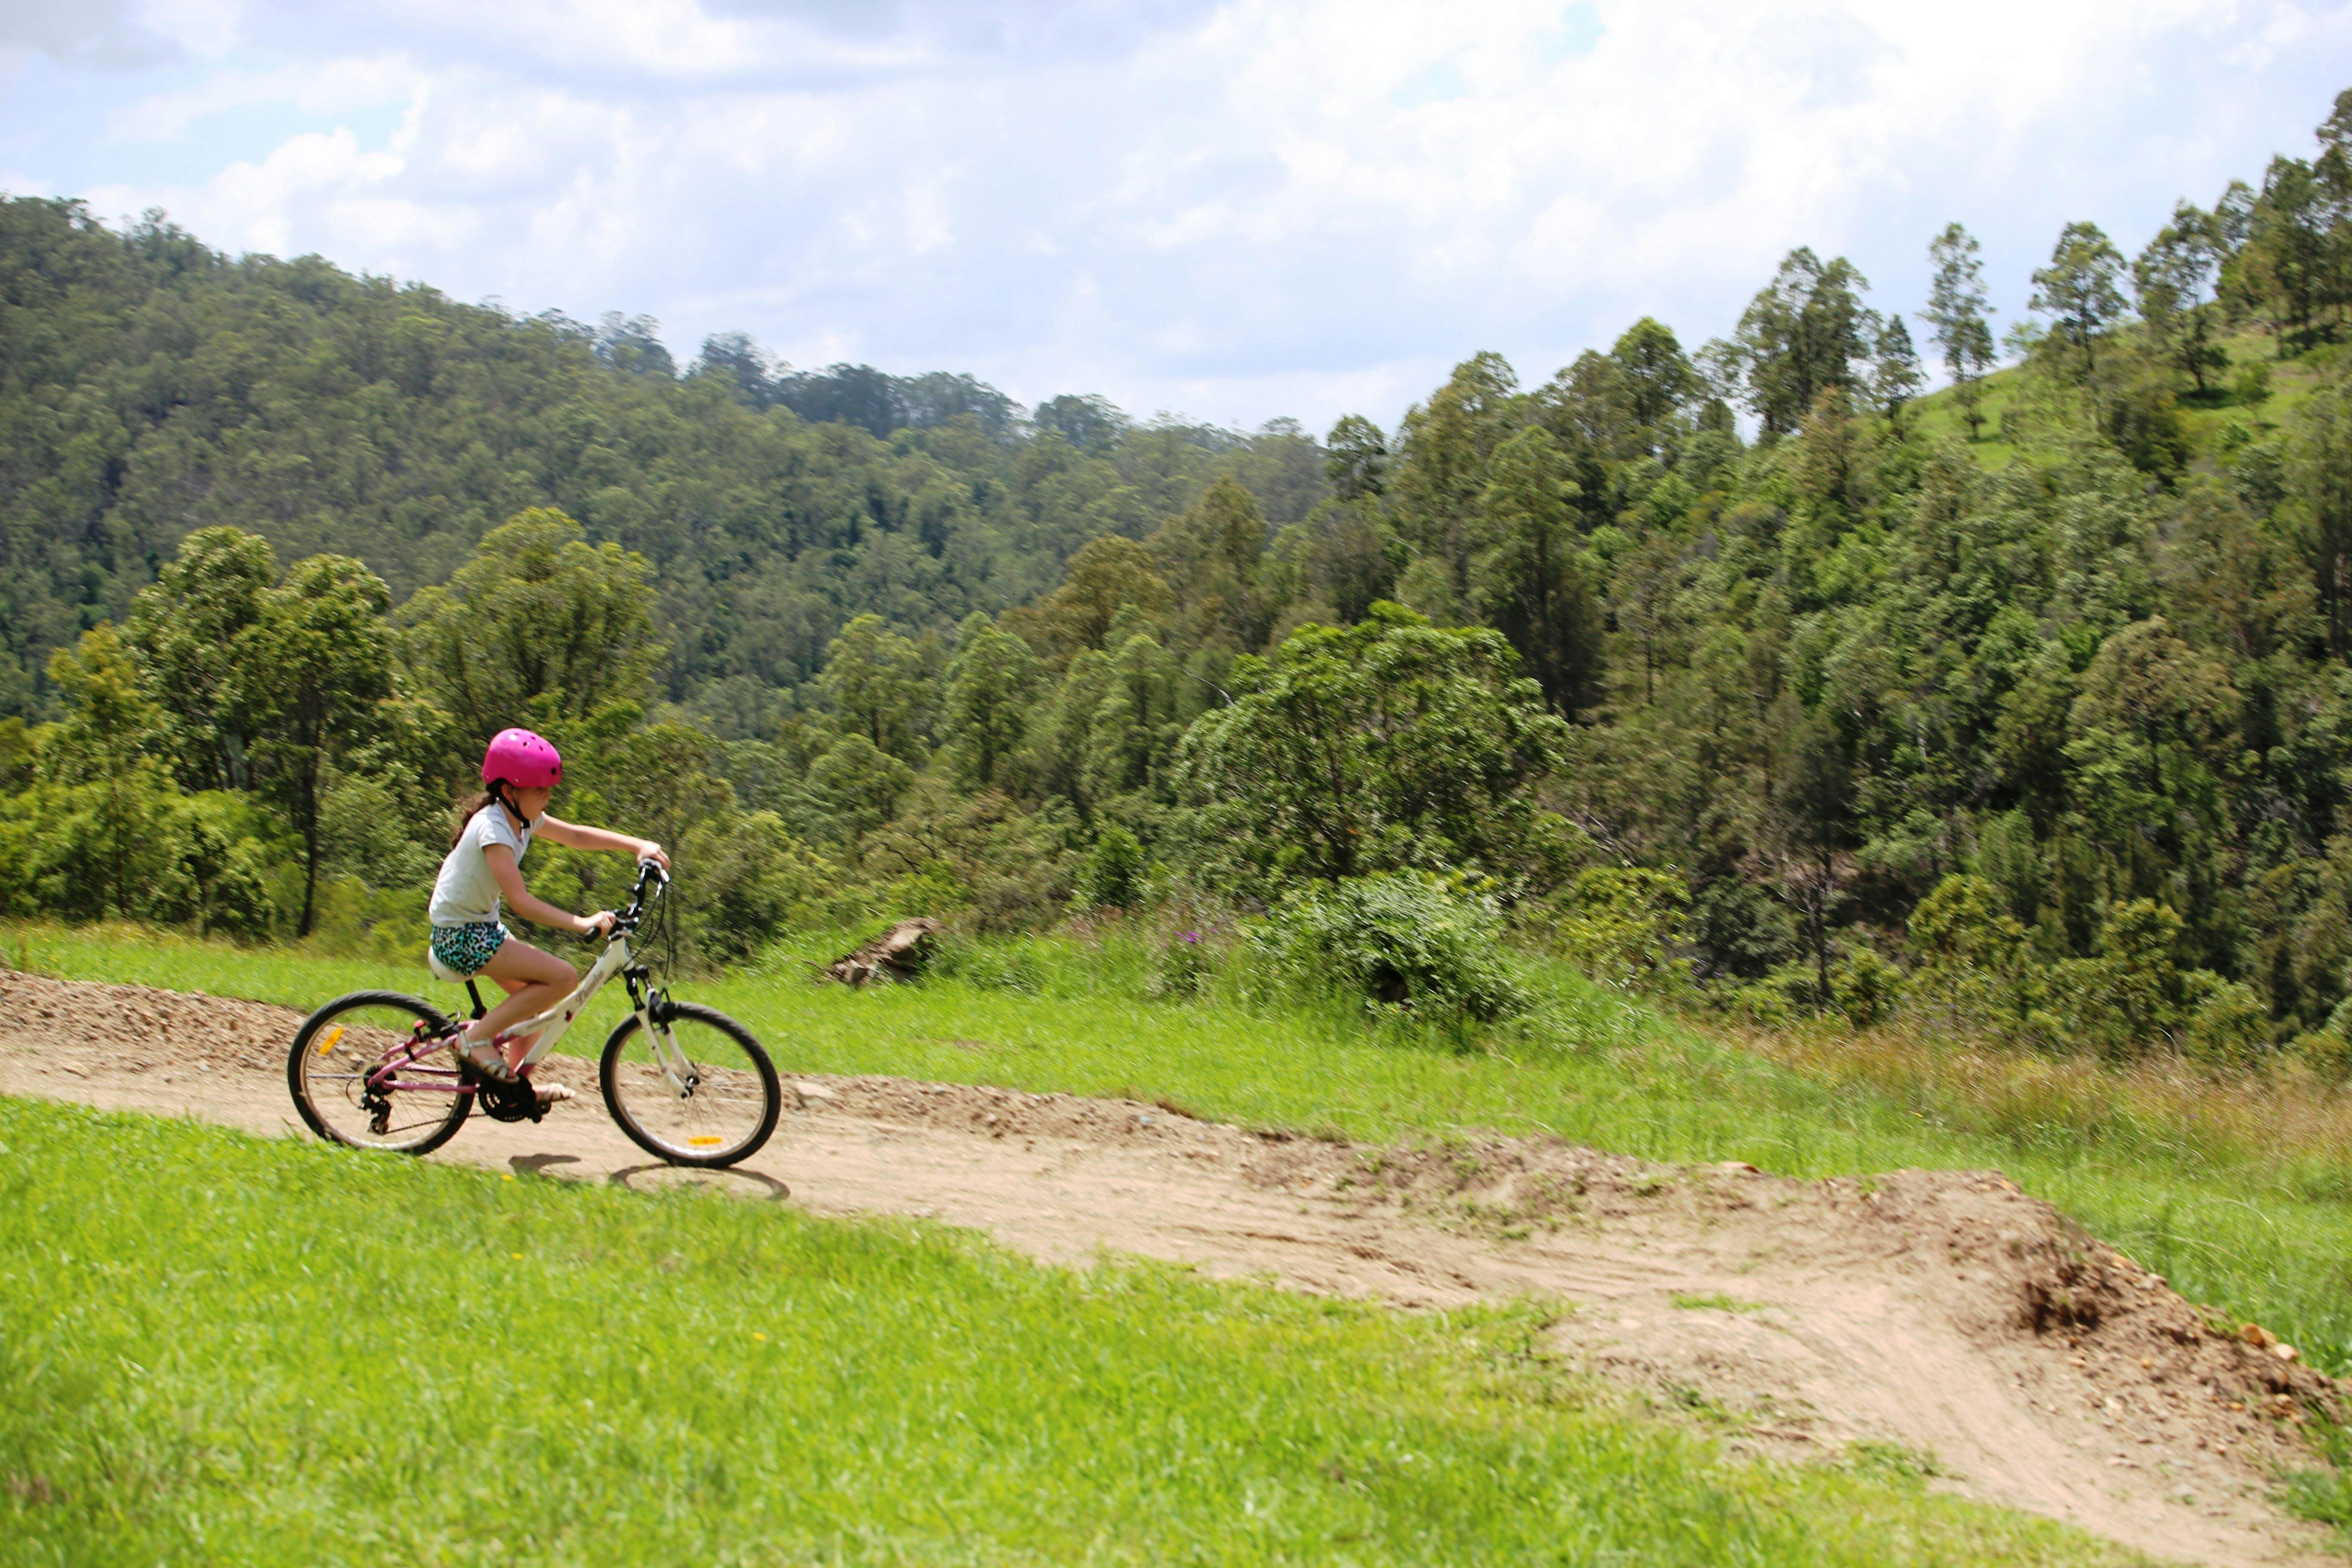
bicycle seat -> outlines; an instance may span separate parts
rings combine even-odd
[[[467,984],[468,977],[447,965],[427,946],[426,956],[428,969],[436,979],[448,984],[458,985]]]

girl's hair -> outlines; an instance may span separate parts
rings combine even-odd
[[[453,805],[453,817],[450,837],[450,847],[455,848],[467,826],[478,812],[494,802],[505,804],[504,790],[510,787],[506,780],[500,779],[494,782],[488,790],[460,796]]]

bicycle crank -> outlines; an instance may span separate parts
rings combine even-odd
[[[538,1121],[545,1116],[546,1106],[527,1079],[499,1080],[478,1074],[469,1066],[462,1070],[462,1080],[474,1086],[477,1106],[495,1120],[502,1122]]]

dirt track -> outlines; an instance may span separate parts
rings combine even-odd
[[[1929,1456],[1951,1489],[2069,1521],[2163,1559],[2221,1564],[2341,1563],[2320,1530],[2288,1520],[2267,1500],[2277,1468],[2311,1462],[2294,1430],[2304,1403],[2341,1399],[2337,1386],[2274,1352],[2217,1331],[2158,1279],[1990,1173],[1896,1173],[1870,1182],[1796,1183],[1738,1167],[1657,1167],[1557,1142],[1515,1142],[1406,1151],[1270,1138],[1137,1103],[871,1078],[823,1079],[749,1167],[719,1177],[655,1167],[608,1122],[584,1063],[556,1057],[551,1064],[585,1093],[534,1127],[474,1119],[438,1157],[637,1186],[690,1179],[826,1214],[913,1213],[979,1228],[1050,1262],[1087,1264],[1105,1248],[1186,1262],[1216,1276],[1267,1276],[1293,1288],[1432,1306],[1528,1293],[1572,1304],[1552,1331],[1563,1353],[1717,1426],[1734,1448],[1826,1457],[1865,1439]],[[283,1054],[298,1016],[257,1005],[0,973],[0,1091],[206,1119],[252,1130],[300,1131],[284,1087]]]

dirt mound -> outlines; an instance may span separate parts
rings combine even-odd
[[[133,1074],[271,1068],[282,1073],[287,1047],[302,1014],[268,1005],[136,986],[68,983],[10,972],[0,974],[0,1043],[71,1076],[87,1076],[91,1068]]]
[[[473,1121],[441,1157],[499,1163],[517,1173],[653,1184],[688,1180],[828,1211],[920,1214],[981,1228],[1046,1259],[1084,1265],[1108,1248],[1188,1262],[1215,1275],[1271,1277],[1295,1288],[1432,1306],[1527,1295],[1563,1303],[1550,1333],[1558,1351],[1745,1448],[1790,1455],[1864,1454],[1928,1472],[1941,1486],[2072,1521],[2160,1557],[2231,1564],[2328,1561],[2320,1531],[2284,1519],[2266,1500],[2278,1468],[2313,1462],[2297,1429],[2310,1412],[2341,1410],[2338,1386],[2239,1325],[2210,1320],[2145,1269],[1992,1173],[1911,1173],[1813,1183],[1767,1176],[1743,1165],[1674,1168],[1540,1139],[1376,1148],[1209,1123],[1150,1102],[851,1077],[811,1079],[768,1152],[738,1173],[691,1176],[648,1166],[588,1095],[532,1127]],[[282,1062],[298,1015],[252,1004],[0,973],[0,1089],[291,1130]],[[583,1082],[593,1069],[559,1057],[550,1066]]]

